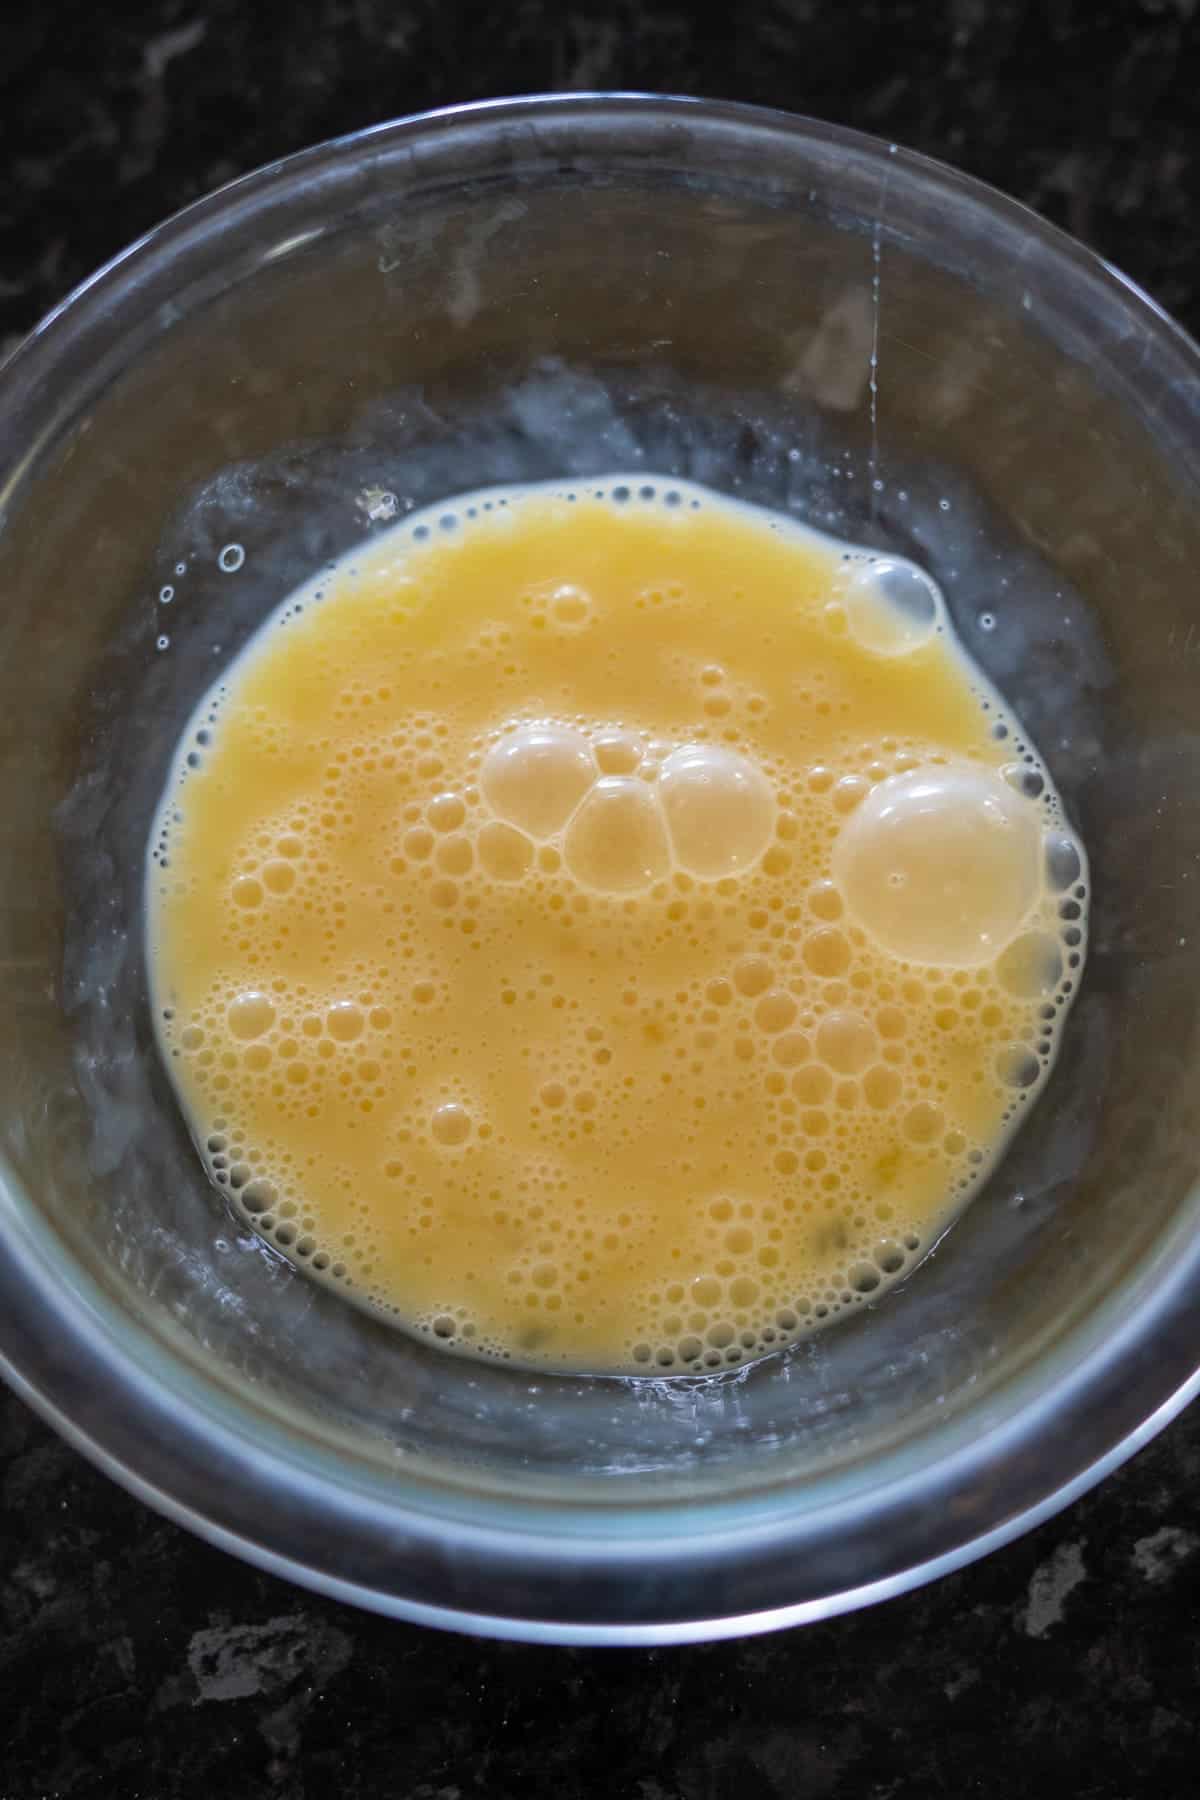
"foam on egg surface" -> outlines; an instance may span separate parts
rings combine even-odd
[[[914,563],[865,552],[687,483],[614,477],[466,495],[377,538],[286,600],[197,708],[174,758],[147,857],[147,945],[157,1026],[168,1067],[212,1178],[253,1226],[302,1267],[446,1348],[560,1368],[711,1371],[763,1353],[873,1298],[906,1271],[981,1183],[1051,1070],[1086,951],[1087,860],[1034,745],[954,637],[938,587]]]

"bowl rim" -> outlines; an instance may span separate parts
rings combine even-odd
[[[1052,1516],[1137,1452],[1200,1391],[1200,1238],[1189,1214],[1143,1264],[1139,1306],[1116,1294],[1071,1335],[1072,1355],[1059,1354],[1056,1377],[1010,1383],[1007,1411],[973,1426],[949,1418],[923,1439],[945,1453],[913,1470],[894,1458],[853,1518],[833,1505],[794,1517],[785,1508],[697,1503],[680,1528],[677,1504],[581,1509],[566,1538],[547,1531],[543,1509],[479,1504],[467,1518],[414,1495],[386,1504],[288,1459],[286,1445],[247,1411],[244,1427],[211,1401],[182,1359],[168,1366],[144,1354],[152,1336],[123,1317],[81,1267],[62,1268],[61,1242],[0,1160],[0,1375],[73,1446],[142,1501],[216,1545],[303,1586],[384,1614],[444,1628],[535,1642],[646,1645],[724,1639],[822,1619],[892,1597],[961,1567]],[[1014,199],[929,157],[837,125],[773,109],[672,94],[605,92],[516,96],[435,109],[344,135],[252,170],[167,218],[103,265],[49,312],[0,367],[0,513],[39,445],[16,430],[54,364],[61,339],[87,330],[112,293],[248,200],[294,191],[315,166],[329,168],[460,128],[596,118],[602,111],[709,127],[731,126],[825,146],[902,172],[1037,240],[1047,254],[1142,325],[1176,376],[1193,442],[1200,441],[1200,350],[1168,314],[1122,273]],[[340,1574],[327,1564],[331,1519],[369,1527],[378,1566],[394,1568],[396,1587]],[[836,1544],[869,1542],[882,1516],[911,1518],[903,1547],[874,1561],[872,1578],[849,1585],[837,1576]],[[749,1565],[773,1571],[778,1603],[736,1604]],[[402,1586],[417,1566],[432,1567],[439,1596],[421,1599]],[[654,1589],[631,1614],[618,1599],[653,1570]],[[500,1568],[507,1606],[472,1605],[472,1590],[486,1601]],[[291,1510],[285,1536],[271,1528],[282,1506]],[[575,1594],[583,1574],[591,1584],[585,1602]]]

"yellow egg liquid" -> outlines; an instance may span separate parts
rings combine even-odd
[[[921,570],[682,482],[618,476],[465,495],[373,540],[285,601],[204,699],[181,739],[150,842],[146,934],[157,1030],[184,1112],[214,1180],[262,1234],[298,1264],[451,1349],[576,1370],[700,1372],[750,1359],[877,1295],[929,1247],[984,1177],[1048,1073],[1085,954],[1087,864],[1044,768],[1015,718],[954,638],[939,591]]]

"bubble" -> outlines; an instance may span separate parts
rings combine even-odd
[[[812,911],[817,918],[826,922],[833,922],[840,918],[844,910],[841,896],[835,884],[827,879],[816,883],[810,891],[809,902]]]
[[[919,962],[972,968],[990,960],[1019,930],[1037,895],[1040,836],[1036,811],[993,772],[962,766],[916,770],[889,778],[874,788],[839,834],[834,847],[834,875],[857,922],[888,952]]]
[[[240,544],[230,543],[223,547],[218,556],[218,564],[223,573],[234,573],[241,569],[245,561],[245,550]]]
[[[234,1037],[244,1041],[258,1038],[266,1034],[275,1022],[276,1012],[274,1005],[266,995],[256,990],[248,990],[239,994],[228,1006],[226,1016],[228,1027]]]
[[[637,777],[599,777],[579,807],[564,836],[563,853],[569,871],[582,883],[602,893],[630,893],[645,889],[668,873],[670,864],[666,831],[655,795]]]
[[[593,741],[592,747],[597,765],[603,774],[621,775],[635,773],[641,761],[641,745],[632,734],[619,731],[601,733]]]
[[[1000,1079],[1006,1086],[1016,1089],[1026,1089],[1036,1084],[1040,1071],[1039,1061],[1026,1044],[1014,1043],[1004,1047],[996,1056],[996,1071]]]
[[[263,889],[261,883],[253,877],[243,876],[235,880],[232,889],[232,898],[238,907],[250,910],[261,905],[263,898]]]
[[[533,846],[529,837],[512,826],[499,821],[489,821],[482,826],[477,836],[477,848],[480,861],[485,871],[495,879],[506,882],[520,881],[530,868],[533,854]]]
[[[1057,990],[1063,975],[1063,958],[1058,944],[1048,932],[1030,932],[1013,941],[997,961],[996,972],[1001,985],[1014,997],[1028,999],[1049,996]]]
[[[878,1268],[867,1262],[860,1262],[852,1265],[848,1273],[848,1282],[854,1292],[864,1295],[877,1291],[881,1284],[881,1275]]]
[[[857,564],[845,588],[843,604],[850,633],[859,644],[878,655],[888,657],[910,655],[926,644],[938,630],[942,613],[941,593],[928,575],[913,564],[894,558],[874,558]]]
[[[791,1087],[796,1099],[805,1105],[820,1105],[831,1095],[833,1083],[831,1073],[824,1065],[815,1063],[798,1070],[792,1078]]]
[[[889,1110],[897,1104],[902,1092],[902,1080],[895,1070],[883,1064],[878,1064],[865,1072],[862,1084],[864,1096],[871,1107],[881,1111]]]
[[[662,805],[676,860],[683,869],[699,879],[714,879],[737,874],[758,860],[771,842],[777,811],[774,793],[765,775],[747,758],[735,752],[709,745],[686,745],[666,756],[658,778]]]
[[[548,839],[561,830],[596,779],[596,768],[587,739],[579,732],[557,725],[530,725],[515,729],[490,748],[481,766],[480,781],[486,802],[501,819],[535,839]]]
[[[436,1108],[431,1118],[431,1134],[437,1143],[444,1146],[457,1147],[466,1141],[471,1131],[471,1118],[466,1108],[458,1102],[447,1102]]]
[[[811,1053],[809,1041],[803,1032],[785,1032],[776,1038],[772,1046],[772,1059],[785,1068],[792,1068],[806,1061]]]
[[[422,861],[430,855],[435,840],[432,832],[423,827],[414,827],[405,834],[402,845],[405,854],[411,861]]]
[[[592,609],[592,599],[585,590],[572,584],[564,584],[557,587],[552,593],[549,600],[549,615],[556,625],[569,629],[578,629],[588,622]]]
[[[765,991],[771,984],[773,978],[770,964],[761,957],[748,957],[740,960],[735,966],[733,973],[734,984],[740,994],[747,997],[753,997]]]
[[[840,814],[850,814],[871,791],[871,784],[865,777],[858,775],[847,775],[837,780],[832,789],[832,801],[835,808]]]
[[[803,959],[810,970],[817,975],[828,978],[844,974],[850,964],[851,952],[849,943],[840,931],[833,929],[824,929],[813,932],[803,944]]]
[[[330,1036],[338,1042],[345,1043],[356,1041],[362,1034],[364,1029],[363,1012],[354,1002],[344,1001],[336,1003],[329,1008],[326,1014],[325,1025]]]
[[[435,859],[438,867],[446,874],[458,876],[466,874],[472,867],[474,860],[474,848],[469,837],[460,833],[456,833],[443,839],[437,849]]]
[[[289,892],[295,884],[295,872],[290,863],[276,859],[265,864],[262,870],[262,880],[265,887],[274,895],[281,896]]]
[[[816,1052],[819,1059],[835,1072],[846,1075],[856,1075],[866,1068],[876,1054],[877,1044],[876,1034],[866,1020],[856,1013],[848,1011],[832,1011],[819,1022],[816,1035]]]
[[[250,1180],[242,1189],[238,1197],[241,1205],[248,1214],[255,1215],[269,1212],[278,1202],[278,1190],[269,1180]]]
[[[769,1034],[776,1034],[786,1029],[797,1016],[797,1004],[790,994],[780,988],[766,993],[756,1006],[754,1017],[759,1029]]]
[[[444,792],[434,797],[429,803],[426,809],[426,815],[432,828],[438,832],[456,832],[466,818],[466,808],[460,796],[452,792]]]
[[[1044,846],[1044,857],[1047,881],[1053,892],[1060,893],[1067,892],[1082,876],[1082,859],[1079,847],[1073,839],[1064,833],[1053,832],[1046,835]]]
[[[920,1102],[910,1108],[905,1117],[904,1124],[905,1135],[914,1143],[924,1145],[932,1142],[941,1135],[944,1123],[941,1109],[927,1102]]]
[[[1038,770],[1023,763],[1006,765],[1001,773],[1011,786],[1027,800],[1035,800],[1041,797],[1045,790],[1045,779]]]

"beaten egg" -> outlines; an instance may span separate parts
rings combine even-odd
[[[1085,954],[1088,865],[1044,763],[1014,714],[957,641],[938,587],[916,563],[847,545],[788,519],[680,481],[619,476],[467,494],[373,539],[284,600],[201,702],[179,743],[152,834],[147,867],[147,947],[156,1027],[181,1106],[213,1180],[253,1226],[299,1266],[446,1348],[536,1365],[605,1371],[705,1371],[751,1359],[879,1295],[925,1252],[987,1175],[1051,1069]]]

